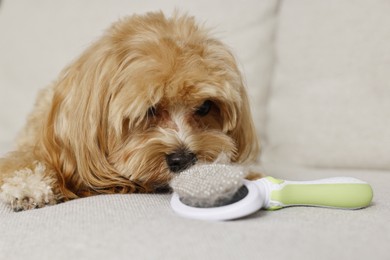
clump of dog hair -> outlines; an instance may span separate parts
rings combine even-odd
[[[173,179],[170,184],[174,192],[178,194],[181,201],[188,206],[205,208],[221,206],[226,204],[226,202],[231,200],[237,192],[243,185],[244,171],[243,167],[224,164],[215,163],[213,164],[204,164],[196,165],[182,172]]]

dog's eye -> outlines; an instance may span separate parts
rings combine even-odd
[[[153,106],[149,108],[147,112],[147,116],[150,117],[154,117],[158,114],[157,113],[156,107]]]
[[[206,116],[210,111],[212,107],[213,103],[212,101],[208,100],[206,100],[202,105],[198,107],[195,113],[196,115],[201,116]]]

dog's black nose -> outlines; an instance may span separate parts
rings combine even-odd
[[[188,168],[196,163],[197,159],[195,154],[189,151],[185,150],[179,150],[179,151],[169,154],[166,156],[166,160],[169,168],[172,172],[177,173],[184,170]]]

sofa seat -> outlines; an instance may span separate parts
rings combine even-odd
[[[279,166],[266,167],[267,174],[277,177],[295,180],[310,180],[335,176],[352,176],[369,182],[375,191],[372,205],[367,208],[359,210],[344,210],[308,207],[292,207],[274,211],[260,211],[245,218],[232,221],[215,222],[187,219],[176,215],[170,208],[170,194],[151,194],[105,195],[79,199],[46,208],[14,213],[6,204],[0,204],[0,259],[183,259],[343,259],[390,259],[387,247],[390,236],[389,218],[390,214],[390,190],[387,186],[390,182],[390,172],[355,170],[325,170],[295,169]]]

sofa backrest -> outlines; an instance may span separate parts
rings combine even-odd
[[[268,98],[266,134],[262,159],[264,163],[296,165],[310,167],[390,169],[390,5],[389,1],[372,1],[358,0],[354,1],[326,0],[298,0],[283,2],[279,10],[276,32],[276,61],[271,90]]]

